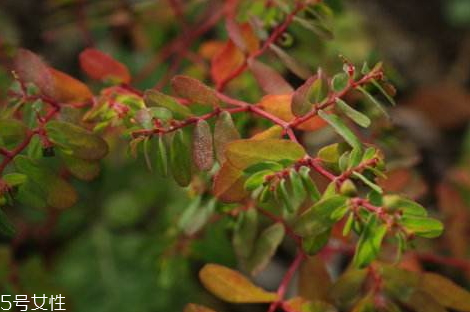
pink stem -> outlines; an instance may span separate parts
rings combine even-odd
[[[279,286],[277,291],[278,299],[269,306],[268,312],[275,312],[278,306],[282,304],[289,285],[291,281],[298,269],[301,264],[306,257],[305,253],[302,252],[302,250],[299,250],[296,257],[290,266],[288,270],[284,276]]]

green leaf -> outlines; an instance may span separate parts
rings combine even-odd
[[[313,108],[313,104],[311,101],[311,91],[313,83],[318,80],[318,76],[316,75],[303,82],[305,83],[297,89],[295,91],[292,97],[291,110],[294,115],[298,117],[302,116],[308,113]]]
[[[156,153],[155,159],[156,169],[157,173],[162,176],[166,177],[168,174],[168,156],[166,144],[163,135],[159,135],[157,139],[155,141],[154,146]]]
[[[409,199],[402,197],[398,195],[387,195],[383,197],[383,202],[384,206],[393,210],[394,211],[398,210],[402,212],[402,215],[407,216],[416,216],[425,217],[428,215],[427,211],[424,207],[417,203]]]
[[[201,196],[198,196],[192,200],[189,205],[185,209],[178,221],[178,227],[183,230],[185,230],[188,225],[191,225],[192,220],[194,216],[199,208],[201,204]]]
[[[339,117],[333,114],[328,114],[322,111],[322,110],[318,110],[318,115],[333,127],[336,132],[343,137],[348,144],[354,148],[361,148],[361,143],[357,137],[355,135],[344,123]]]
[[[206,289],[219,298],[225,301],[233,303],[269,303],[277,300],[278,296],[276,293],[268,292],[263,289],[256,286],[245,277],[238,272],[217,264],[206,264],[199,273],[200,280]]]
[[[349,147],[346,143],[335,143],[321,148],[317,154],[320,159],[325,163],[332,164],[336,164],[339,160],[341,155],[348,151]]]
[[[271,190],[271,185],[268,184],[268,185],[263,186],[262,190],[260,191],[258,199],[260,203],[265,203],[269,201],[272,197],[273,193]]]
[[[364,269],[360,269],[349,268],[346,272],[341,275],[338,279],[332,286],[330,290],[330,296],[341,310],[342,311],[349,311],[350,306],[359,298],[363,295],[362,290],[366,281],[368,275],[368,271]]]
[[[23,155],[17,155],[14,160],[14,164],[18,171],[28,176],[28,180],[32,181],[37,188],[41,191],[46,203],[52,207],[61,209],[73,206],[77,200],[77,194],[74,188],[66,181],[53,173],[43,166],[42,166],[37,162]],[[20,188],[27,187],[28,186],[28,182],[20,186]],[[29,187],[31,187],[30,183]]]
[[[336,102],[337,106],[336,107],[353,121],[362,127],[366,128],[370,126],[371,122],[369,118],[367,116],[356,110],[350,106],[340,98],[336,98]]]
[[[19,120],[13,119],[0,119],[0,146],[3,146],[7,148],[13,148],[25,139],[28,130],[25,124]]]
[[[240,135],[238,131],[233,122],[231,115],[227,111],[223,111],[218,117],[215,124],[214,131],[214,144],[216,153],[216,157],[220,164],[225,161],[225,157],[224,153],[226,145],[230,142],[240,139]]]
[[[393,265],[380,265],[380,272],[383,279],[383,289],[385,294],[390,297],[394,299],[399,299],[400,301],[405,302],[410,298],[412,294],[417,288],[420,282],[420,277],[418,273],[403,269],[397,266]]]
[[[320,199],[321,195],[317,187],[310,176],[309,171],[310,173],[310,168],[306,167],[307,166],[303,166],[299,169],[299,173],[302,180],[304,186],[311,198],[314,202],[318,201]]]
[[[247,139],[239,140],[228,143],[225,150],[225,155],[228,161],[235,167],[241,170],[243,170],[254,164],[265,161],[274,161],[274,162],[283,160],[290,164],[301,159],[306,155],[305,151],[301,145],[295,142],[289,140],[269,139],[260,141]]]
[[[81,180],[90,181],[94,179],[99,175],[100,171],[100,165],[99,161],[93,160],[89,160],[77,158],[66,154],[62,152],[58,152],[69,172],[75,177]]]
[[[395,106],[396,104],[396,103],[392,96],[389,95],[388,92],[386,92],[380,84],[380,83],[374,79],[373,78],[372,83],[385,97],[390,103],[391,104]]]
[[[318,21],[305,19],[298,16],[294,16],[294,21],[296,22],[306,29],[311,31],[317,35],[321,38],[325,40],[332,40],[334,37],[333,33],[322,23]]]
[[[280,163],[271,161],[266,161],[258,163],[257,163],[248,167],[242,171],[247,174],[253,174],[260,171],[265,170],[269,170],[275,172],[283,170],[284,168]]]
[[[349,82],[349,76],[345,73],[341,73],[337,74],[333,77],[331,82],[332,88],[335,92],[340,92],[342,91],[348,86]]]
[[[291,201],[295,211],[297,211],[297,210],[304,201],[306,197],[307,194],[301,177],[299,173],[294,169],[292,169],[289,173],[289,180],[292,191],[292,196],[291,194],[290,201]]]
[[[8,173],[10,174],[6,174],[0,179],[2,180],[10,187],[14,187],[22,184],[26,182],[27,181],[27,177],[25,174],[17,173]]]
[[[333,195],[333,196],[320,201],[300,215],[295,222],[293,227],[295,233],[303,237],[309,236],[312,237],[320,234],[330,229],[333,224],[339,220],[339,219],[331,217],[335,211],[343,211],[343,209],[347,204],[348,200],[347,197],[339,195]],[[340,215],[335,217],[341,217]]]
[[[355,167],[359,166],[363,158],[363,153],[362,149],[358,148],[353,148],[350,153],[349,156],[347,168],[348,169],[357,168]]]
[[[470,292],[463,288],[459,286],[452,281],[443,276],[433,273],[425,273],[422,279],[420,288],[426,292],[438,302],[442,305],[449,309],[461,311],[468,312],[470,311]]]
[[[184,119],[192,115],[191,111],[188,107],[181,104],[174,98],[152,89],[145,91],[144,96],[144,100],[145,104],[149,107],[154,107],[156,106],[165,108],[169,110],[173,114],[175,118],[180,119]]]
[[[408,306],[415,312],[447,312],[447,310],[438,302],[436,298],[427,293],[423,291],[418,290],[413,292],[408,300],[404,301],[404,300],[400,298],[400,301],[404,302]]]
[[[151,116],[152,117],[160,120],[167,121],[173,119],[173,115],[171,111],[169,109],[162,107],[149,107],[148,110]]]
[[[150,146],[149,148],[150,142],[152,137],[146,136],[143,142],[143,152],[147,168],[151,173],[152,171],[152,162],[150,158],[150,150],[149,152]]]
[[[0,233],[8,237],[13,237],[15,233],[15,230],[13,225],[4,212],[0,208]]]
[[[108,145],[101,137],[87,130],[73,124],[55,120],[47,123],[45,127],[48,138],[66,154],[79,158],[89,160],[98,160],[106,156],[108,152]]]
[[[184,187],[189,185],[191,181],[192,176],[191,167],[191,155],[188,142],[186,142],[183,131],[180,129],[175,132],[171,142],[170,153],[170,165],[171,171],[175,180],[180,186]]]
[[[372,189],[378,193],[381,194],[383,193],[383,190],[376,184],[371,181],[361,174],[357,172],[353,172],[353,176],[360,179],[363,182]]]
[[[364,94],[365,97],[381,112],[383,116],[389,117],[388,113],[387,112],[379,101],[374,97],[366,90],[362,87],[358,86],[359,87],[356,87],[360,92]]]
[[[311,72],[305,64],[301,64],[298,60],[295,59],[279,47],[273,44],[268,45],[270,48],[290,71],[300,78],[305,79],[306,79],[311,76]]]
[[[384,237],[387,232],[387,226],[384,224],[380,224],[379,220],[375,214],[371,214],[369,218],[366,225],[363,230],[360,237],[356,247],[356,251],[353,260],[353,265],[359,268],[362,268],[366,266],[376,258],[380,250],[381,245]]]
[[[343,228],[342,235],[344,236],[348,236],[352,228],[354,220],[354,213],[351,212],[348,216],[347,220]]]
[[[331,235],[331,228],[329,229],[316,235],[309,237],[311,236],[304,237],[302,240],[302,249],[309,255],[314,255],[318,253],[328,242]]]
[[[427,238],[433,238],[437,237],[441,235],[444,229],[443,224],[439,220],[427,217],[416,216],[408,215],[404,215],[398,222],[408,230],[416,234],[415,235]]]
[[[272,257],[275,253],[278,247],[281,243],[283,239],[285,234],[285,230],[283,225],[279,223],[275,223],[269,227],[264,230],[260,235],[257,240],[255,246],[251,255],[248,262],[248,270],[252,275],[256,275],[264,269],[269,263]]]
[[[254,191],[256,189],[262,185],[265,181],[265,177],[268,175],[273,174],[273,171],[269,170],[263,170],[257,172],[253,174],[245,181],[244,186],[245,189],[250,192]]]
[[[209,202],[204,205],[200,205],[200,199],[191,204],[185,211],[181,217],[178,224],[181,229],[183,229],[185,234],[189,236],[193,235],[203,228],[213,214],[215,209],[216,201],[213,197]]]
[[[196,79],[186,76],[178,75],[171,80],[171,84],[173,88],[178,95],[191,101],[196,103],[208,105],[215,107],[219,106],[219,99],[218,99],[215,91]]]
[[[245,211],[241,212],[238,217],[237,223],[235,227],[232,241],[234,248],[236,254],[239,260],[245,265],[248,258],[251,254],[254,247],[258,229],[258,214],[256,209],[252,208]]]
[[[194,162],[198,169],[204,171],[209,170],[213,167],[214,161],[214,156],[212,135],[210,127],[206,120],[199,120],[196,125],[193,133],[192,148],[192,154]]]
[[[295,210],[293,205],[291,201],[291,197],[287,189],[286,185],[286,181],[287,180],[284,179],[280,180],[277,190],[279,195],[279,197],[285,207],[289,213],[293,213]]]

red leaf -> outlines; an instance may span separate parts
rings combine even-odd
[[[258,83],[263,91],[268,94],[274,94],[276,95],[290,93],[294,91],[293,89],[281,75],[277,71],[261,62],[254,60],[249,60],[248,66],[258,82]]]
[[[234,73],[238,69],[245,63],[245,58],[242,52],[236,47],[234,43],[230,40],[226,44],[224,48],[212,59],[211,66],[211,75],[214,82],[218,85],[224,81]]]
[[[237,43],[235,44],[233,40],[229,40],[221,51],[213,57],[211,65],[211,74],[212,78],[217,85],[223,82],[244,65],[246,60],[244,52],[236,45],[242,45],[247,53],[252,54],[256,52],[259,48],[260,44],[259,40],[256,36],[251,26],[247,23],[240,25],[239,25],[234,22],[227,24],[229,35],[234,37]]]
[[[70,76],[47,65],[39,56],[28,50],[20,49],[15,60],[15,68],[17,73],[21,80],[27,83],[32,83],[38,87],[43,94],[54,99],[58,102],[63,102],[67,103],[74,102],[82,102],[90,99],[93,95],[87,86],[80,81]]]
[[[64,73],[53,68],[48,68],[53,78],[54,82],[54,88],[52,97],[60,102],[64,102],[68,103],[73,102],[83,102],[93,97],[93,95],[90,90],[85,84],[78,80]]]
[[[39,56],[32,52],[28,50],[20,48],[15,58],[15,69],[17,73],[21,80],[27,83],[32,83],[38,87],[41,91],[43,93],[48,96],[53,96],[54,88],[54,78],[52,74],[49,69],[49,67]]]
[[[128,69],[125,65],[117,61],[107,54],[95,49],[89,48],[80,53],[79,57],[80,63],[83,70],[90,78],[103,81],[108,80],[117,81],[121,83],[129,83],[131,79]]]

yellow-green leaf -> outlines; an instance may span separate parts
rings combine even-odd
[[[52,207],[61,209],[73,206],[77,200],[77,194],[74,188],[66,181],[35,161],[23,155],[18,155],[14,160],[15,167],[22,173],[28,176],[28,181],[31,180],[41,191],[47,204]]]
[[[278,296],[277,293],[269,292],[255,285],[248,279],[240,273],[226,267],[216,264],[206,264],[199,273],[200,280],[208,291],[225,301],[233,303],[269,303],[277,300]]]
[[[152,107],[156,106],[165,108],[169,110],[173,114],[175,118],[180,119],[184,119],[192,115],[191,111],[188,107],[181,104],[174,98],[155,90],[147,90],[144,94],[144,102],[148,107]]]
[[[0,146],[3,146],[7,148],[12,148],[22,141],[23,141],[26,136],[27,132],[27,128],[25,124],[18,120],[14,119],[0,119]]]
[[[56,145],[62,149],[64,153],[71,155],[78,158],[90,160],[97,160],[105,157],[108,152],[108,145],[101,137],[85,129],[70,123],[55,120],[47,123],[45,127],[46,129],[48,138]]]
[[[262,271],[270,261],[272,257],[281,243],[283,239],[285,234],[285,230],[283,225],[279,223],[275,223],[269,227],[264,230],[260,235],[257,240],[251,256],[248,262],[248,269],[251,275],[255,275]]]
[[[186,142],[183,131],[180,128],[174,135],[172,139],[170,151],[170,165],[171,171],[175,180],[179,185],[184,187],[189,185],[191,181],[192,176],[191,163],[191,155],[188,142]]]
[[[448,308],[455,310],[467,312],[470,311],[470,292],[454,283],[454,282],[448,279],[443,276],[433,273],[424,273],[421,284],[420,288],[429,294],[438,302],[442,305]]]
[[[235,167],[242,170],[256,163],[269,160],[270,161],[278,161],[285,160],[292,163],[299,160],[305,156],[306,152],[300,144],[289,140],[269,139],[260,141],[243,139],[244,140],[238,140],[227,144],[225,151],[225,155],[228,161]]]
[[[77,158],[66,154],[60,151],[60,156],[63,160],[65,165],[71,174],[77,178],[86,181],[90,181],[94,179],[99,175],[100,171],[100,165],[98,161],[94,160],[89,160]]]
[[[318,115],[332,126],[335,131],[352,147],[355,148],[361,148],[361,143],[354,133],[351,131],[339,117],[333,114],[328,114],[322,111],[322,110],[318,110]]]

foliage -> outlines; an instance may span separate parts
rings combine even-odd
[[[117,142],[127,140],[129,154],[142,160],[152,173],[138,187],[150,187],[157,192],[146,199],[125,190],[132,184],[122,172],[122,193],[108,200],[109,209],[104,211],[106,227],[133,227],[146,218],[145,204],[170,195],[170,205],[178,206],[183,189],[174,194],[166,195],[161,178],[172,179],[189,192],[190,203],[165,220],[173,225],[173,240],[189,240],[208,230],[206,241],[216,240],[229,229],[240,272],[216,263],[205,264],[199,272],[202,285],[221,300],[238,304],[268,304],[268,311],[306,312],[315,311],[444,311],[448,309],[470,312],[468,292],[444,276],[403,269],[398,264],[417,238],[435,238],[443,233],[443,224],[418,203],[400,193],[388,193],[380,182],[389,172],[380,145],[361,138],[375,130],[377,120],[388,120],[386,101],[393,105],[394,89],[385,77],[383,64],[379,62],[370,68],[366,61],[360,67],[341,55],[336,71],[319,69],[313,72],[284,47],[289,45],[290,28],[328,40],[333,39],[332,10],[322,1],[253,1],[227,1],[222,9],[228,39],[224,41],[201,43],[200,56],[209,58],[210,68],[202,73],[197,69],[177,75],[168,69],[172,91],[157,87],[142,91],[131,84],[135,78],[125,64],[96,48],[88,48],[79,54],[80,67],[92,82],[86,84],[52,67],[30,50],[18,49],[14,58],[13,82],[0,118],[0,204],[0,231],[4,236],[15,237],[14,224],[21,225],[21,214],[17,212],[13,223],[8,212],[19,206],[25,210],[36,209],[51,216],[68,213],[68,217],[86,220],[94,215],[83,207],[84,203],[92,204],[94,194],[83,194],[80,182],[106,184],[106,168],[101,170],[104,159],[119,159],[124,152]],[[146,254],[179,254],[163,260],[159,288],[167,290],[188,267],[178,259],[190,252],[161,239],[168,249],[156,250],[139,235],[121,243],[131,245],[133,252],[129,257],[120,249],[118,235],[109,235],[101,222],[94,225],[90,237],[75,239],[81,249],[96,248],[106,255],[117,253],[124,264],[103,264],[107,269],[105,284],[117,297],[123,291],[114,284],[125,279],[119,276],[119,265],[133,265],[143,284],[150,283],[145,273],[149,266],[145,261]],[[254,277],[264,271],[282,244],[293,244],[296,254],[276,291],[268,291],[257,285],[242,273]],[[350,255],[348,268],[333,283],[319,255],[338,252]],[[312,150],[305,138],[311,133],[334,131],[334,141]],[[280,60],[282,70],[291,72],[304,82],[294,87],[281,73],[278,64],[272,65],[268,55]],[[203,240],[199,249],[201,260],[215,262],[225,255],[216,251],[213,257]],[[23,290],[13,273],[1,290],[15,295]],[[297,271],[300,271],[298,296],[287,298],[287,290]],[[244,83],[258,86],[253,104],[244,100]],[[198,304],[187,304],[185,312],[209,312],[214,310]],[[34,259],[22,264],[44,272],[45,264]],[[9,267],[12,257],[6,247],[1,266]],[[148,300],[143,310],[159,309]],[[318,284],[309,292],[309,279]],[[63,279],[70,278],[71,272],[63,272]],[[64,260],[73,262],[73,253]],[[92,266],[81,270],[96,270]]]

